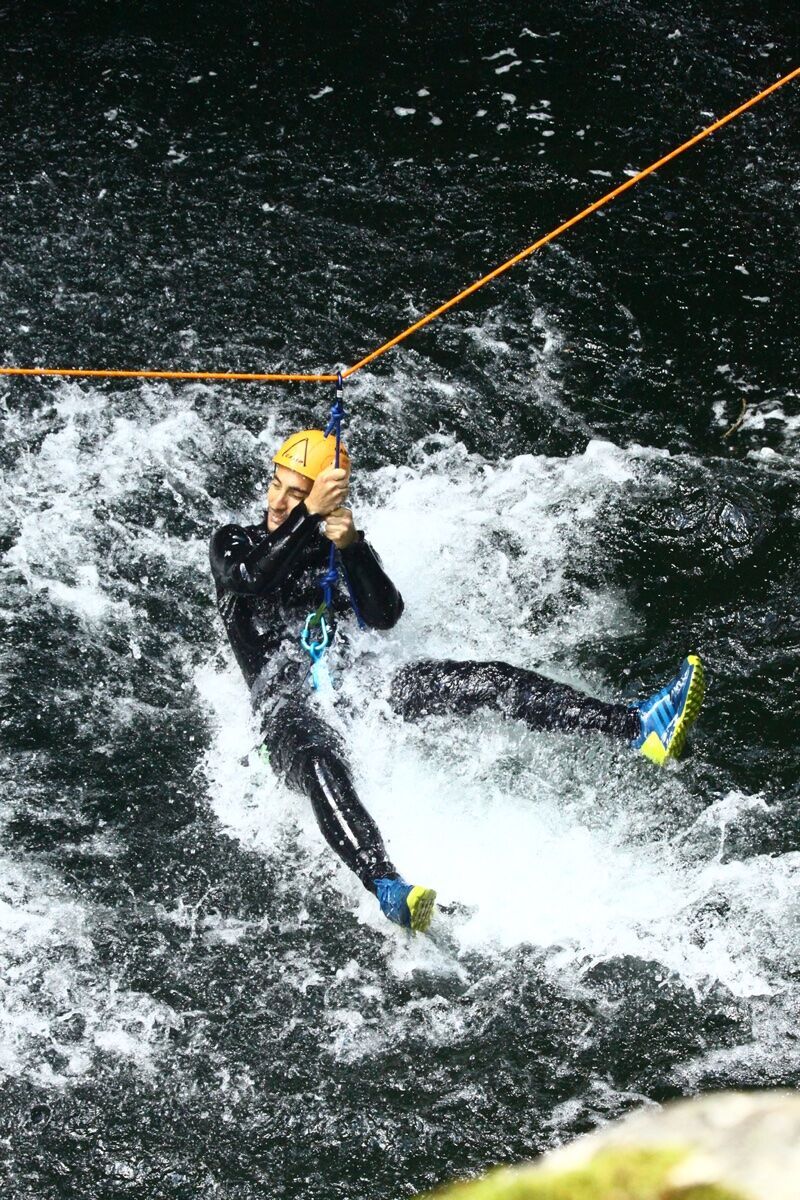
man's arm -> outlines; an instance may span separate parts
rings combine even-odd
[[[380,558],[365,539],[363,533],[358,533],[355,540],[341,550],[341,560],[363,620],[368,626],[378,629],[388,629],[394,626],[401,616],[404,606],[401,595],[383,569]]]
[[[239,525],[227,525],[214,532],[210,545],[211,568],[215,579],[221,586],[235,594],[261,596],[277,588],[287,577],[303,551],[315,535],[320,523],[320,517],[307,511],[305,504],[301,502],[293,510],[276,532],[262,538],[255,539]]]

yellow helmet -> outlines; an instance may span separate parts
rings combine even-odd
[[[324,469],[334,465],[336,439],[333,433],[326,437],[323,431],[316,429],[300,431],[289,436],[279,448],[272,461],[277,465],[283,466],[314,481]],[[350,471],[350,459],[345,446],[340,444],[340,468]]]

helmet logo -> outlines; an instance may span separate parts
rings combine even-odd
[[[285,449],[285,453],[286,457],[302,466],[307,466],[308,444],[308,438],[305,437]]]

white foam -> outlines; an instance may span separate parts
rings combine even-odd
[[[587,963],[625,954],[656,959],[701,990],[717,979],[740,996],[768,995],[776,985],[776,899],[760,912],[770,889],[784,895],[799,866],[786,855],[779,870],[770,859],[746,864],[696,861],[662,842],[655,817],[681,790],[680,771],[660,772],[601,740],[534,734],[488,713],[465,720],[441,717],[420,725],[405,724],[386,707],[383,688],[398,664],[414,657],[501,658],[521,664],[545,664],[589,636],[624,637],[636,626],[623,596],[606,591],[574,593],[567,610],[550,611],[566,590],[564,573],[571,556],[582,553],[601,503],[646,469],[655,452],[593,441],[582,454],[560,460],[528,454],[496,465],[470,455],[450,438],[417,454],[415,467],[387,467],[373,474],[370,501],[359,516],[403,593],[407,607],[402,623],[387,635],[367,634],[360,645],[376,658],[347,672],[343,688],[358,710],[347,727],[353,766],[362,797],[383,831],[392,855],[407,878],[436,885],[444,898],[467,904],[472,914],[457,927],[460,947],[495,954],[524,943],[550,947],[553,969],[583,971]],[[218,813],[229,827],[265,853],[282,853],[282,837],[299,837],[310,862],[325,861],[326,849],[307,806],[285,789],[266,767],[239,764],[254,740],[245,694],[233,668],[221,676],[209,668],[197,682],[217,713],[218,733],[208,766]],[[384,932],[392,967],[400,973],[435,964],[436,952],[419,940],[411,946],[384,923],[373,899],[328,855],[331,872],[361,920]],[[730,906],[730,916],[701,945],[692,917],[705,900],[723,895]],[[708,810],[706,821],[724,826],[741,805],[761,806],[761,799],[743,797]],[[343,1055],[365,1039],[342,1014],[332,1040]],[[608,694],[602,682],[561,667],[553,674],[587,690]]]
[[[773,401],[758,405],[748,406],[742,424],[743,429],[764,430],[770,427],[777,427],[787,438],[800,431],[800,414],[791,415],[787,414],[782,404]]]
[[[57,606],[71,610],[91,624],[131,621],[135,615],[129,601],[109,594],[104,553],[96,549],[98,527],[94,505],[115,503],[143,488],[150,489],[153,475],[176,505],[205,496],[200,462],[207,456],[214,434],[187,404],[150,420],[114,416],[104,395],[67,384],[58,390],[55,406],[61,425],[44,437],[36,457],[24,464],[25,469],[2,479],[2,502],[18,515],[18,532],[5,557],[6,564],[19,572],[32,592],[45,592]],[[176,562],[205,563],[205,545],[171,537],[163,531],[117,523],[116,534],[132,559],[143,552]],[[155,412],[163,408],[161,394],[149,392]],[[117,581],[117,593],[127,585]]]
[[[598,672],[577,670],[573,650],[592,639],[627,638],[638,626],[624,595],[606,585],[577,584],[571,566],[581,565],[580,579],[590,578],[598,519],[611,497],[651,474],[652,461],[668,453],[592,440],[583,453],[559,459],[530,453],[495,463],[469,453],[454,438],[439,435],[414,446],[405,463],[362,473],[357,515],[404,594],[407,610],[396,630],[357,639],[357,660],[342,682],[355,714],[343,721],[358,787],[402,870],[470,907],[471,914],[453,926],[456,946],[502,963],[514,945],[544,946],[552,969],[579,977],[589,963],[626,953],[655,959],[702,991],[717,979],[743,997],[780,996],[797,947],[797,855],[726,863],[726,831],[743,811],[758,820],[764,799],[736,795],[710,806],[685,840],[665,845],[657,817],[685,799],[682,770],[661,772],[600,740],[535,734],[490,714],[407,725],[390,712],[383,697],[391,672],[414,657],[499,658],[539,669],[609,699],[609,685]],[[234,515],[207,493],[208,466],[217,452],[218,420],[192,401],[203,389],[165,398],[164,389],[142,389],[136,414],[123,416],[101,393],[67,384],[56,391],[56,425],[27,460],[0,480],[0,518],[14,521],[14,542],[7,561],[52,609],[54,622],[73,612],[93,628],[114,622],[135,657],[144,641],[145,620],[123,572],[107,572],[99,532],[113,527],[125,563],[145,557],[207,577],[206,541],[115,520],[114,506],[148,491],[156,479],[167,500],[190,513],[195,503],[220,523]],[[98,1054],[122,1055],[147,1070],[175,1013],[117,986],[112,971],[97,961],[91,942],[96,912],[72,898],[49,872],[0,860],[0,970],[0,1053],[4,1067],[53,1083],[89,1071]],[[194,681],[215,733],[204,765],[215,813],[228,830],[269,859],[297,846],[311,873],[327,869],[346,909],[382,935],[386,967],[396,974],[463,971],[428,939],[411,940],[385,922],[372,898],[327,849],[307,803],[283,786],[251,752],[257,740],[244,684],[229,654],[221,670],[211,648]],[[361,1003],[381,1004],[378,975],[365,969],[363,978],[342,978],[343,997],[331,1003],[328,1032],[334,1052],[346,1057],[398,1033],[401,1024],[355,1021]],[[161,915],[211,943],[237,942],[249,923],[207,915],[177,902]],[[407,374],[391,372],[364,385],[371,404],[398,422],[419,395]],[[424,1023],[427,1037],[456,1038],[462,1018],[457,1007],[439,1002],[400,1012],[397,1023]],[[275,442],[276,413],[258,438],[232,421],[225,450],[247,462]],[[496,364],[509,356],[502,321],[494,317],[466,333],[475,349]],[[107,711],[116,733],[148,712],[139,700],[117,696]],[[558,355],[560,331],[543,324],[546,341],[530,398],[550,404],[542,382],[548,355]],[[86,1030],[74,1044],[59,1041],[58,1023],[76,1012],[86,1017]],[[425,383],[431,394],[453,404],[457,394],[450,379],[433,374]],[[697,915],[706,903],[721,911],[697,934]],[[67,1065],[49,1066],[43,1048],[56,1046]],[[309,919],[301,909],[285,916],[296,927]],[[712,847],[704,856],[690,850],[693,838]],[[761,419],[772,421],[778,406],[764,406]],[[183,653],[177,631],[168,653]],[[787,430],[798,420],[779,411]],[[105,505],[101,525],[92,505]],[[343,993],[357,986],[361,1002]]]
[[[34,1082],[58,1087],[94,1068],[98,1051],[127,1059],[144,1073],[153,1068],[156,1043],[171,1026],[181,1024],[175,1011],[145,995],[121,988],[97,961],[93,940],[93,922],[83,907],[71,897],[53,873],[31,864],[24,865],[0,855],[0,1071],[10,1076],[26,1075]],[[80,1032],[66,1037],[64,1031],[73,1018],[81,1022]],[[50,1065],[54,1055],[57,1067]]]
[[[192,410],[192,392],[166,406],[164,389],[142,389],[136,418],[119,416],[107,394],[83,385],[56,385],[50,410],[9,414],[8,434],[37,445],[0,478],[0,521],[14,533],[4,563],[11,617],[32,595],[52,609],[44,618],[68,637],[67,615],[77,615],[93,636],[104,637],[107,624],[123,634],[133,658],[142,657],[140,640],[148,625],[139,608],[139,590],[149,582],[140,565],[142,557],[206,572],[205,541],[165,535],[164,530],[117,518],[116,507],[128,498],[150,493],[154,476],[175,503],[203,500],[204,463],[217,433]],[[93,948],[97,922],[113,922],[117,917],[80,900],[59,879],[57,872],[21,855],[18,861],[0,856],[0,1068],[11,1075],[23,1074],[38,1083],[55,1087],[96,1069],[99,1057],[122,1057],[144,1072],[156,1062],[168,1028],[181,1020],[169,1007],[123,986]],[[112,682],[98,739],[109,736],[109,753],[119,749],[109,731],[120,732],[140,717],[160,719],[162,713],[134,697],[116,694]],[[87,852],[96,857],[114,856],[120,848],[102,831],[87,842]],[[160,664],[178,662],[184,649],[177,630],[171,643],[165,634]],[[83,693],[74,687],[58,695],[80,718]],[[53,816],[59,816],[59,796],[53,794]],[[132,564],[137,584],[129,581],[125,569]],[[14,777],[14,763],[3,765],[9,779]],[[11,642],[3,650],[16,655],[20,648]],[[37,794],[37,814],[47,815]],[[19,801],[24,810],[25,795],[20,786]],[[109,533],[113,534],[113,550],[109,558]],[[37,441],[37,426],[47,432]]]

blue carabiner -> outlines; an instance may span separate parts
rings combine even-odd
[[[302,647],[309,655],[311,662],[311,675],[312,685],[315,690],[320,690],[322,681],[321,661],[330,643],[330,629],[323,615],[319,617],[319,637],[314,636],[311,626],[312,619],[317,619],[317,613],[311,613],[307,618],[299,639]]]
[[[328,624],[323,615],[319,619],[319,625],[320,637],[314,637],[310,623],[317,615],[312,612],[307,618],[300,636],[300,641],[303,648],[315,663],[322,657],[330,642],[330,632]]]

